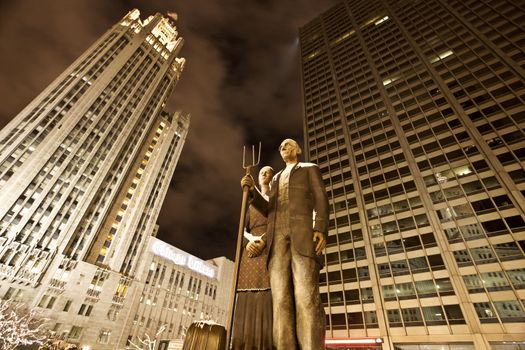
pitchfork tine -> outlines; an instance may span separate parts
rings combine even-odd
[[[243,168],[246,169],[246,146],[243,146]]]
[[[247,174],[249,173],[249,169],[258,165],[259,165],[261,156],[261,143],[259,142],[257,157],[256,159],[255,145],[252,145],[252,158],[250,163],[248,165],[248,161],[246,157],[246,146],[243,147],[243,167],[246,171],[247,169]]]
[[[261,156],[261,142],[259,142],[258,156],[257,161],[255,165],[259,165]]]

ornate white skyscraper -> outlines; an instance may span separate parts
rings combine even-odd
[[[0,296],[24,301],[46,309],[50,318],[57,321],[56,331],[73,340],[93,337],[94,332],[81,332],[87,327],[91,312],[100,300],[108,298],[96,321],[110,322],[102,333],[100,344],[111,343],[106,329],[114,329],[118,314],[125,304],[126,293],[136,271],[137,262],[152,232],[188,130],[189,118],[178,113],[168,114],[163,108],[180,77],[185,61],[177,56],[183,42],[171,18],[157,14],[142,21],[138,10],[133,10],[103,35],[0,132]],[[71,306],[72,314],[84,316],[86,321],[73,321],[67,314]]]

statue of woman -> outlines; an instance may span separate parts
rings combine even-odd
[[[270,289],[270,281],[267,267],[268,255],[267,238],[266,234],[267,218],[256,209],[250,205],[247,215],[245,238],[243,242],[243,248],[238,277],[237,294],[233,328],[233,350],[272,350],[272,299]],[[269,184],[274,174],[273,168],[266,166],[260,170],[258,177],[261,195],[266,196],[269,191]]]

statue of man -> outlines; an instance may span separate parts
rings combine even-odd
[[[278,148],[286,167],[274,176],[270,184],[270,190],[267,201],[255,188],[253,179],[246,175],[241,181],[241,185],[250,187],[253,196],[252,205],[268,216],[267,243],[270,248],[269,260],[268,264],[273,306],[273,345],[279,350],[319,350],[324,349],[325,327],[325,315],[319,292],[319,271],[322,265],[319,259],[326,244],[329,211],[328,200],[319,167],[315,164],[299,162],[298,158],[301,153],[301,149],[298,143],[291,139],[285,139]]]

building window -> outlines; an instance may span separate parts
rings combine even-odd
[[[93,305],[82,304],[78,312],[78,315],[89,316],[90,316],[91,313],[93,308]]]
[[[422,309],[425,321],[427,326],[438,325],[445,325],[446,321],[444,313],[441,307],[442,306],[431,306],[429,307],[423,307]]]
[[[477,314],[479,318],[481,323],[497,323],[498,321],[496,315],[493,308],[489,302],[482,302],[480,303],[474,303],[474,307]]]
[[[111,331],[106,329],[101,329],[98,337],[97,342],[103,344],[108,344],[110,339],[111,333]]]
[[[516,289],[525,289],[525,269],[514,269],[516,270],[511,270],[507,271],[507,272],[512,283]]]
[[[522,307],[519,302],[520,301],[514,300],[509,301],[494,301],[494,305],[502,322],[525,322],[525,314]]]
[[[46,304],[48,300],[48,295],[43,295],[38,305],[38,307],[42,307],[43,308]]]
[[[403,326],[399,310],[395,309],[396,310],[385,310],[387,311],[387,315],[390,327],[401,327]]]
[[[444,310],[449,323],[450,324],[465,324],[464,316],[463,315],[461,309],[459,305],[444,305]]]
[[[72,300],[70,299],[68,299],[65,304],[63,310],[65,312],[67,312],[69,309],[72,303]]]
[[[74,326],[73,325],[69,333],[68,338],[69,339],[76,339],[80,338],[82,331],[82,327]]]
[[[21,294],[21,290],[12,287],[11,286],[5,294],[3,299],[8,300],[16,300],[19,295]]]
[[[409,327],[410,326],[419,326],[423,325],[423,321],[421,313],[419,308],[408,308],[404,309],[401,309],[402,316],[405,324],[405,326]]]
[[[54,296],[50,298],[48,303],[46,307],[46,308],[51,309],[53,306],[56,300],[56,296],[55,298]]]
[[[346,319],[345,314],[332,314],[331,317],[331,321],[332,329],[345,329],[346,327]]]

